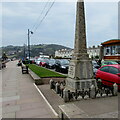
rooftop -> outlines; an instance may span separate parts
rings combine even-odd
[[[114,40],[109,40],[105,42],[101,43],[101,45],[105,45],[114,44],[120,44],[120,39],[112,39]]]

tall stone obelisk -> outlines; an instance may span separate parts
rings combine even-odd
[[[84,1],[82,0],[78,0],[77,5],[76,22],[75,39],[74,52],[72,58],[72,60],[70,62],[68,74],[68,76],[66,80],[66,88],[73,90],[73,91],[77,89],[77,90],[82,89],[87,89],[88,87],[88,90],[93,83],[95,86],[95,79],[91,79],[93,78],[93,73],[92,62],[91,62],[87,53],[86,38],[85,20],[84,3]]]

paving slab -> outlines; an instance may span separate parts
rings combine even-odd
[[[34,102],[32,103],[28,103],[20,105],[20,109],[23,110],[32,109],[41,108],[45,108],[45,105],[40,103],[41,102]]]
[[[4,97],[2,99],[3,102],[8,101],[19,100],[20,98],[20,96],[18,95],[14,96]]]
[[[1,96],[6,97],[17,96],[17,92],[16,91],[10,92],[12,91],[8,92],[10,91],[5,91],[3,92],[6,93]]]
[[[7,106],[3,107],[2,112],[3,114],[12,112],[16,112],[20,110],[20,106],[18,105],[10,105],[12,106]]]
[[[2,106],[4,107],[16,105],[16,100],[14,100],[10,101],[2,102]]]
[[[45,116],[49,113],[48,112],[46,109],[42,108],[43,109],[39,108],[35,108],[37,109],[28,109],[23,111],[23,110],[16,113],[16,117],[19,118],[34,118],[36,116],[42,116],[47,117]]]
[[[15,118],[15,112],[11,112],[13,113],[7,113],[3,114],[3,118]]]

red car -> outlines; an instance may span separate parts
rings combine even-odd
[[[49,61],[47,59],[43,59],[42,61],[41,59],[39,65],[43,67],[45,67],[47,62]]]
[[[119,91],[120,89],[120,65],[105,65],[103,66],[97,70],[96,74],[96,78],[97,80],[100,79],[102,80],[102,84],[106,86],[112,87],[114,83],[117,83]]]

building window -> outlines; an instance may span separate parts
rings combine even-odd
[[[116,46],[116,54],[120,54],[120,46]]]
[[[115,55],[115,52],[116,46],[111,46],[111,55]]]
[[[105,47],[104,51],[104,55],[110,55],[111,51],[110,52],[110,47],[108,46],[109,47]]]

